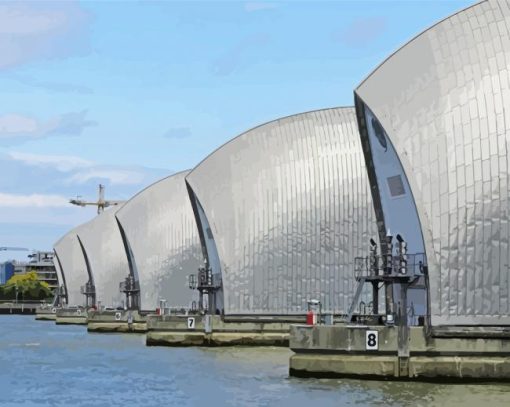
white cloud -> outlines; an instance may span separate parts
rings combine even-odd
[[[25,5],[4,4],[0,6],[0,21],[3,23],[0,26],[0,35],[28,35],[39,34],[54,30],[66,24],[67,17],[64,12],[59,12],[55,10],[51,12],[43,12]]]
[[[74,183],[83,184],[92,180],[106,180],[113,185],[134,185],[142,183],[146,175],[139,171],[131,170],[126,170],[110,168],[92,168],[78,172],[66,180],[67,183]]]
[[[15,114],[7,114],[0,117],[0,137],[7,137],[21,133],[31,133],[37,131],[38,127],[38,122],[32,118]]]
[[[0,207],[25,207],[65,207],[69,206],[69,201],[66,197],[59,195],[32,194],[28,195],[12,194],[4,193],[0,193]]]
[[[68,172],[76,169],[89,167],[94,165],[94,162],[75,156],[51,155],[42,155],[12,151],[7,154],[14,160],[20,161],[27,165],[54,168],[62,172]]]
[[[9,144],[16,143],[31,139],[41,138],[59,135],[73,136],[80,135],[85,128],[96,125],[96,122],[86,119],[87,111],[73,112],[60,115],[49,119],[45,121],[41,121],[33,117],[21,115],[14,113],[0,115],[0,142],[4,142]]]
[[[65,2],[4,2],[0,4],[0,69],[9,68],[41,58],[50,58],[66,56],[76,53],[79,48],[83,30],[86,26],[89,19],[87,14],[82,10],[77,2],[73,1]]]
[[[152,178],[152,170],[144,167],[132,166],[122,166],[102,165],[90,160],[87,160],[76,156],[58,155],[46,155],[11,151],[6,154],[10,159],[16,162],[20,162],[29,167],[36,167],[55,170],[68,175],[60,181],[63,186],[76,185],[83,185],[90,181],[101,182],[107,182],[112,185],[139,185],[143,184]]]

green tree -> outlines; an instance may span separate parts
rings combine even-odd
[[[18,274],[11,277],[1,289],[4,299],[16,299],[16,290],[18,294],[18,300],[44,300],[52,297],[53,293],[49,286],[46,282],[42,282],[38,280],[37,274],[35,271],[31,271],[24,274]]]

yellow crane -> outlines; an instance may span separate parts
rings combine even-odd
[[[98,200],[94,202],[90,202],[88,201],[82,200],[80,196],[75,199],[70,199],[69,201],[71,204],[83,207],[88,206],[97,206],[97,213],[99,214],[103,212],[105,208],[118,205],[125,202],[120,200],[105,200],[105,186],[99,183],[98,194]]]

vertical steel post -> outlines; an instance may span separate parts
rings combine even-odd
[[[386,237],[385,247],[384,245],[383,262],[384,274],[388,276],[392,274],[393,266],[393,252],[392,235],[388,234]],[[386,315],[394,316],[394,307],[393,284],[390,282],[385,282],[385,287]]]

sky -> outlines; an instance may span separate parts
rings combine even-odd
[[[97,198],[97,184],[104,183],[108,199],[126,200],[149,184],[172,173],[192,168],[214,150],[240,133],[279,117],[322,108],[352,105],[354,88],[389,55],[428,27],[474,2],[452,0],[362,1],[223,2],[207,1],[108,1],[9,2],[0,0],[0,246],[17,246],[41,250],[51,250],[55,242],[70,229],[94,217],[96,209],[71,206],[67,200],[79,196],[88,199]],[[26,259],[26,252],[0,252],[0,261],[9,258]]]

